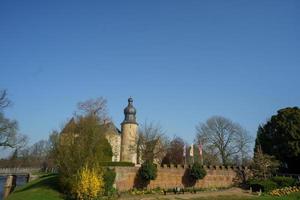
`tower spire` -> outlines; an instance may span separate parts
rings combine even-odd
[[[123,122],[122,123],[122,124],[127,123],[132,123],[137,124],[136,119],[136,110],[134,106],[133,105],[133,99],[131,96],[128,100],[128,104],[126,108],[124,109],[124,113],[125,117]]]

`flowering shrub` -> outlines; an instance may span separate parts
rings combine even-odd
[[[72,185],[72,193],[77,199],[82,200],[90,200],[94,199],[99,196],[102,191],[103,191],[104,181],[103,181],[101,168],[91,168],[91,169],[86,166],[78,170],[78,171]]]
[[[300,192],[300,187],[294,186],[292,187],[286,187],[278,189],[272,190],[270,193],[270,195],[275,196],[282,196],[287,195],[294,192]]]

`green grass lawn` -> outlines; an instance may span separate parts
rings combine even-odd
[[[13,193],[9,195],[8,200],[63,200],[64,198],[58,190],[58,179],[57,175],[49,174],[51,175],[45,175],[40,178],[29,183],[23,186],[17,188]]]
[[[25,185],[16,189],[8,198],[8,200],[63,200],[64,196],[58,191],[58,179],[57,175],[45,175],[40,178]],[[296,193],[293,193],[287,196],[281,197],[275,197],[267,195],[264,195],[260,197],[256,196],[251,197],[231,196],[220,196],[192,198],[189,200],[300,200],[300,192]],[[160,197],[156,198],[152,195],[146,195],[142,197],[145,198],[154,197],[153,199],[168,200],[168,196]],[[179,194],[175,199],[182,199]],[[131,199],[138,199],[138,196],[132,196],[133,198]],[[124,199],[130,199],[131,197],[128,197]]]

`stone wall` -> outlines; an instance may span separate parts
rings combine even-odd
[[[239,172],[246,169],[239,167],[210,166],[204,166],[207,173],[204,179],[198,181],[193,184],[188,177],[188,166],[168,166],[170,167],[165,166],[163,167],[158,167],[157,178],[149,183],[146,188],[156,188],[158,187],[163,188],[186,187],[208,188],[215,187],[229,187],[240,180],[238,176]],[[129,190],[133,188],[137,188],[141,187],[141,180],[139,180],[137,174],[139,167],[116,167],[116,179],[115,183],[116,187],[119,191],[125,191]]]

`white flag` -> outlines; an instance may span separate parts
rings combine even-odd
[[[193,157],[194,155],[194,145],[192,144],[190,148],[190,156]]]

